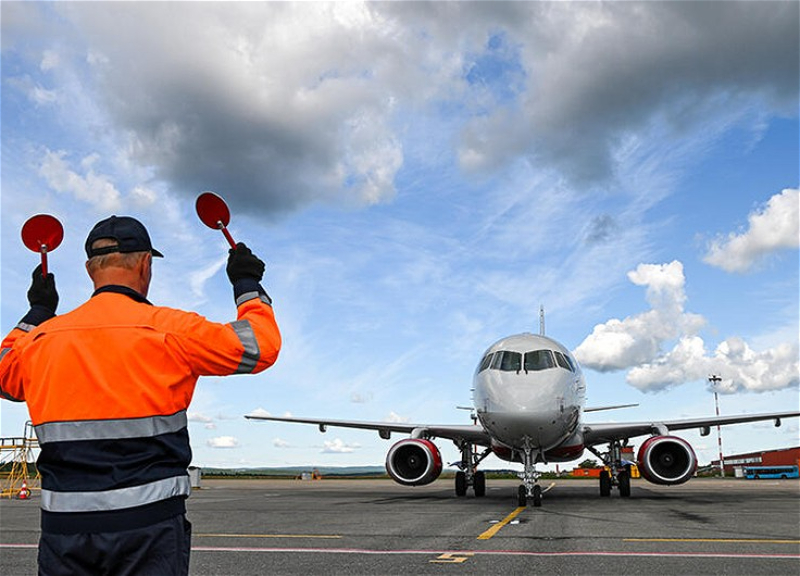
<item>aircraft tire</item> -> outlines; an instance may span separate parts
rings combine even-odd
[[[611,493],[611,480],[609,472],[606,469],[600,472],[599,482],[600,488],[600,497],[609,497]]]
[[[455,481],[455,490],[456,496],[461,497],[466,496],[467,489],[466,474],[462,471],[456,472]]]
[[[625,498],[629,498],[631,494],[630,474],[626,471],[625,471],[618,474],[619,489],[620,497]]]
[[[474,492],[476,497],[484,497],[486,492],[486,481],[484,472],[479,471],[474,474]]]
[[[523,507],[527,507],[527,491],[525,485],[520,485],[518,489],[518,506]]]
[[[541,507],[542,503],[542,493],[541,488],[538,484],[533,487],[533,503],[534,507]]]

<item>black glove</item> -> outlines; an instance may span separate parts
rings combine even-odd
[[[57,292],[53,273],[48,273],[46,277],[42,277],[42,267],[41,264],[33,270],[31,286],[27,293],[28,300],[31,307],[39,306],[45,308],[55,314],[59,301],[59,297]]]
[[[245,279],[252,279],[259,283],[262,279],[265,268],[264,262],[254,255],[251,251],[245,244],[240,242],[236,244],[236,249],[230,249],[226,272],[232,284],[236,284],[237,281]]]

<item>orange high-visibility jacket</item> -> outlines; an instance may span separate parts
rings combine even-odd
[[[197,314],[153,305],[134,291],[123,287],[110,286],[99,289],[92,298],[73,311],[53,318],[36,327],[20,325],[7,336],[0,351],[0,395],[7,399],[26,402],[42,449],[37,464],[42,477],[42,529],[55,532],[89,532],[127,529],[147,525],[184,511],[190,489],[187,468],[191,460],[186,414],[198,376],[258,373],[275,363],[282,341],[268,296],[255,291],[237,298],[238,321],[225,324],[211,322]]]

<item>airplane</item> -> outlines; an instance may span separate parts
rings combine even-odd
[[[473,379],[474,425],[417,424],[248,415],[247,419],[313,424],[323,433],[329,426],[373,430],[388,441],[392,433],[410,434],[390,447],[386,459],[386,469],[391,478],[401,485],[416,486],[432,483],[443,471],[441,453],[432,438],[451,440],[462,454],[455,480],[455,494],[462,498],[471,486],[476,497],[484,497],[486,490],[485,474],[476,468],[488,455],[494,454],[503,460],[523,464],[517,496],[519,506],[526,506],[530,499],[536,508],[543,502],[536,464],[578,460],[587,449],[606,465],[599,478],[600,497],[609,497],[614,487],[624,499],[631,496],[630,462],[622,459],[622,449],[632,437],[649,436],[640,446],[636,461],[642,477],[654,484],[675,485],[688,481],[697,469],[697,458],[690,444],[671,432],[699,428],[702,436],[709,435],[712,426],[770,420],[780,427],[782,419],[800,416],[799,411],[673,420],[653,420],[625,423],[584,423],[584,413],[636,406],[631,404],[585,408],[586,384],[581,368],[569,350],[557,341],[542,334],[523,333],[500,339],[489,347],[482,356]]]

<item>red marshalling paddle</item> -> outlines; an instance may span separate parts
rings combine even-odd
[[[41,253],[42,273],[43,277],[47,277],[47,254],[57,248],[61,243],[63,239],[63,227],[59,220],[50,215],[44,214],[41,214],[30,217],[24,224],[21,231],[22,240],[25,246],[33,251]]]
[[[207,191],[200,194],[196,201],[196,210],[200,219],[204,224],[213,229],[217,229],[222,231],[231,248],[236,249],[236,244],[227,229],[230,219],[230,212],[226,203],[221,197],[211,191]]]

